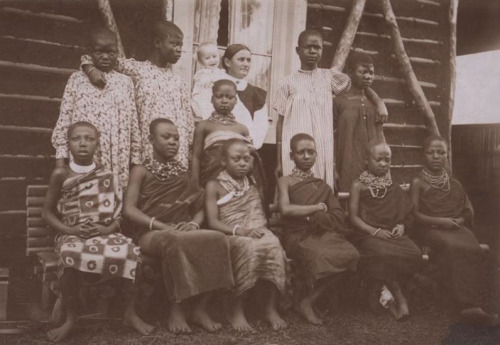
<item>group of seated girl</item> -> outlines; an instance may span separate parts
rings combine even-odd
[[[431,137],[424,142],[424,169],[412,185],[411,200],[399,186],[392,183],[390,172],[391,151],[387,144],[378,140],[367,146],[367,168],[352,185],[349,203],[350,231],[345,222],[344,213],[330,187],[310,172],[316,158],[315,139],[304,133],[292,137],[290,159],[296,164],[293,172],[279,180],[279,208],[283,218],[283,249],[278,238],[268,228],[261,192],[254,182],[252,148],[243,138],[229,138],[221,145],[220,172],[208,181],[205,193],[191,173],[175,159],[179,146],[179,134],[174,124],[169,119],[155,119],[149,127],[153,156],[132,168],[121,213],[121,192],[113,174],[92,162],[100,136],[98,130],[88,122],[77,122],[68,128],[68,145],[74,160],[67,166],[56,168],[52,174],[43,212],[46,223],[58,232],[56,250],[60,254],[59,269],[61,300],[60,325],[48,333],[49,340],[63,340],[76,326],[78,281],[89,273],[99,274],[103,278],[123,278],[128,296],[124,322],[143,334],[150,334],[154,328],[139,318],[135,311],[133,283],[139,254],[154,256],[160,261],[164,285],[170,304],[168,327],[173,333],[191,333],[188,319],[212,333],[223,326],[211,318],[206,307],[215,291],[230,290],[231,304],[227,316],[229,324],[238,331],[253,331],[244,313],[245,297],[258,283],[266,291],[264,316],[275,331],[288,326],[277,311],[277,301],[285,292],[287,255],[297,262],[297,276],[305,285],[304,291],[298,291],[297,310],[312,324],[322,324],[313,306],[320,296],[332,290],[347,272],[357,270],[372,288],[372,296],[391,312],[398,321],[409,317],[408,302],[403,293],[404,283],[422,267],[421,251],[406,233],[416,217],[418,240],[433,248],[445,284],[460,302],[462,320],[474,324],[490,324],[493,318],[481,309],[481,250],[472,232],[465,227],[472,219],[472,208],[460,184],[449,176],[445,169],[447,145],[441,137]],[[187,318],[184,300],[195,299],[192,314]]]

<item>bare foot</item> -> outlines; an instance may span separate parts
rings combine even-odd
[[[143,335],[150,335],[154,330],[154,326],[151,325],[143,321],[138,315],[134,313],[135,314],[126,314],[124,315],[123,324],[125,325],[133,328],[138,332]]]
[[[222,328],[222,324],[214,321],[209,315],[206,311],[207,310],[195,309],[192,316],[192,321],[200,326],[209,332],[215,332],[221,329]]]
[[[393,317],[397,320],[399,320],[401,317],[399,310],[396,303],[393,303],[387,308]]]
[[[244,314],[243,309],[236,306],[232,307],[228,315],[227,316],[228,321],[234,330],[241,332],[254,332],[254,331],[253,327],[249,324]]]
[[[275,308],[271,308],[266,311],[265,316],[267,320],[268,320],[272,327],[275,331],[284,329],[288,326],[286,322],[280,316]]]
[[[171,308],[170,313],[168,320],[168,327],[170,332],[176,334],[187,334],[192,332],[192,331],[187,322],[184,314],[179,304],[173,304]]]
[[[53,342],[59,342],[65,339],[71,332],[75,327],[75,321],[70,320],[66,320],[61,326],[50,331],[47,334],[48,339]]]
[[[470,308],[462,310],[460,314],[461,319],[464,323],[479,327],[486,327],[494,325],[496,319],[490,315],[482,310],[482,309],[478,307],[476,308]]]
[[[398,320],[399,321],[406,321],[409,317],[410,313],[409,312],[409,308],[407,300],[403,296],[403,298],[400,297],[397,301],[397,305],[400,317]]]
[[[300,302],[298,306],[298,310],[297,311],[309,322],[315,325],[322,325],[323,321],[317,316],[309,299],[305,298],[300,301]]]
[[[56,301],[52,310],[51,318],[51,322],[56,325],[61,325],[65,320],[65,312],[62,303],[62,298],[63,297],[59,296]]]

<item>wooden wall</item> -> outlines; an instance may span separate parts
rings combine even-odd
[[[416,106],[409,92],[394,56],[392,42],[381,12],[380,0],[368,0],[353,45],[353,49],[370,54],[374,60],[376,79],[373,85],[374,90],[385,100],[389,111],[389,120],[383,129],[393,152],[393,178],[400,183],[409,183],[421,166],[420,153],[422,140],[426,135],[423,116]],[[413,68],[426,96],[434,111],[441,134],[446,137],[448,133],[449,122],[444,114],[449,84],[448,78],[443,71],[447,70],[448,38],[449,27],[448,18],[448,1],[397,0],[391,2],[396,16],[403,40]],[[320,66],[329,67],[333,58],[334,50],[338,43],[346,22],[352,2],[348,0],[308,0],[307,27],[321,31],[327,42]]]

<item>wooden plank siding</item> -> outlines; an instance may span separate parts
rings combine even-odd
[[[393,152],[393,178],[399,183],[408,183],[421,167],[421,144],[427,133],[422,112],[416,106],[394,56],[393,45],[381,11],[380,1],[367,1],[353,44],[352,49],[370,54],[374,60],[376,77],[373,88],[386,102],[389,112],[389,123],[384,126],[385,136]],[[416,76],[436,116],[436,120],[441,134],[447,137],[449,124],[443,109],[448,100],[448,78],[446,74],[448,50],[448,0],[433,1],[399,0],[391,2],[399,25],[405,48]],[[331,64],[334,52],[344,28],[350,11],[351,1],[345,0],[308,0],[307,28],[321,31],[327,41],[320,66],[326,68]]]

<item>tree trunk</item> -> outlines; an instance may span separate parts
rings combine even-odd
[[[394,47],[395,55],[410,91],[417,105],[421,109],[426,120],[426,126],[429,134],[440,134],[439,131],[434,113],[418,81],[414,72],[408,56],[405,50],[404,45],[393,10],[391,5],[390,0],[381,0],[384,18],[390,29],[390,34]]]
[[[364,10],[366,0],[354,0],[350,13],[348,17],[346,27],[345,27],[334,55],[334,58],[332,64],[332,68],[335,68],[339,70],[342,70],[344,66],[357,32],[358,26]]]
[[[125,57],[124,48],[121,39],[114,17],[109,0],[97,0],[98,5],[99,9],[107,28],[114,32],[117,38],[118,52],[119,57]]]

